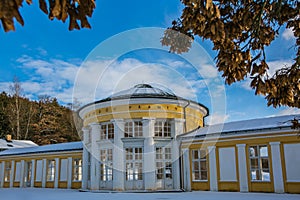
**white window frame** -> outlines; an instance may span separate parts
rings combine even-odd
[[[172,148],[170,147],[156,147],[155,151],[156,161],[156,180],[172,179],[173,178],[172,157]]]
[[[141,147],[130,147],[125,149],[125,177],[126,181],[134,181],[143,180],[143,148]]]
[[[192,152],[192,181],[207,181],[208,179],[208,165],[207,150],[205,149],[193,149]],[[198,167],[196,169],[195,165],[196,163]],[[197,156],[196,158],[196,154],[197,152]],[[199,175],[196,175],[197,174]]]
[[[113,179],[113,149],[101,149],[100,152],[100,180],[103,181],[112,181]]]
[[[249,148],[249,158],[250,176],[250,180],[253,182],[270,182],[271,180],[270,164],[269,155],[269,149],[267,144],[262,144],[260,145],[250,145]],[[262,148],[266,148],[268,150],[266,151],[267,155],[266,156],[262,156],[260,150]],[[269,171],[266,173],[269,173],[269,179],[264,179],[263,173],[265,172],[263,171]],[[257,150],[257,155],[253,155],[251,151],[251,148],[256,148]],[[252,160],[257,160],[257,167],[253,167],[252,162]],[[263,167],[263,160],[266,160],[268,165],[268,168]],[[256,179],[253,179],[254,175],[253,172],[256,171]]]
[[[154,135],[155,137],[166,138],[171,138],[172,133],[171,132],[171,124],[170,120],[156,120],[154,126]]]
[[[77,182],[82,180],[82,159],[80,158],[74,158],[73,161],[73,180],[74,182],[78,181]]]
[[[124,137],[126,138],[139,137],[143,137],[143,124],[142,120],[132,120],[130,121],[125,121],[124,126]]]
[[[100,140],[113,140],[114,138],[114,124],[109,122],[104,123],[100,124],[101,125],[100,132]]]

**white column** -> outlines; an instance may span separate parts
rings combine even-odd
[[[20,183],[19,187],[21,188],[24,187],[24,179],[25,165],[25,161],[23,160],[21,160],[20,176]]]
[[[0,188],[3,188],[4,180],[5,165],[5,161],[2,161],[0,164],[1,164],[0,179]]]
[[[59,163],[60,159],[59,158],[55,158],[55,171],[54,184],[54,188],[58,188],[59,175],[60,165],[60,161]]]
[[[67,183],[67,187],[69,190],[72,186],[72,182],[73,176],[72,178],[73,172],[73,166],[72,157],[68,157],[68,170]]]
[[[11,161],[11,165],[10,180],[10,187],[13,187],[14,179],[15,164],[15,161]]]
[[[182,150],[182,154],[183,164],[182,168],[183,166],[183,175],[184,189],[187,191],[191,191],[191,181],[190,176],[191,178],[190,171],[190,160],[189,149],[187,148],[183,149]]]
[[[33,158],[31,162],[32,162],[32,167],[31,171],[32,169],[31,174],[31,187],[34,187],[35,180],[34,182],[35,178],[35,161]]]
[[[173,188],[176,189],[180,189],[180,161],[179,157],[180,157],[179,147],[180,145],[178,140],[174,139],[173,138],[172,145],[172,153],[173,169],[173,181],[174,185]]]
[[[177,141],[177,136],[183,133],[184,131],[184,124],[185,120],[183,119],[174,119],[174,120],[171,126],[171,134],[173,139],[172,140],[172,150],[173,168],[173,177],[174,189],[180,189],[180,162],[180,158],[179,160],[180,154],[179,149],[180,145],[178,139]],[[189,189],[190,191],[190,187],[189,185]]]
[[[43,167],[42,172],[43,170],[42,177],[42,188],[45,188],[46,187],[46,183],[47,169],[48,168],[47,163],[47,159],[43,159]]]
[[[172,134],[172,137],[177,138],[175,137],[181,134],[184,133],[184,124],[185,120],[183,119],[179,119],[175,118],[172,124],[171,130]]]
[[[154,141],[153,136],[154,138],[154,127],[155,119],[153,118],[143,118],[143,134],[145,138],[144,143],[144,172],[145,182],[144,180],[146,190],[154,190],[156,189],[156,185],[155,170],[156,169],[155,162],[155,156]]]
[[[249,191],[248,186],[248,178],[247,169],[246,152],[246,145],[244,144],[237,144],[238,152],[238,164],[239,176],[240,192],[247,192]]]
[[[114,139],[113,158],[113,190],[122,191],[124,190],[125,186],[124,187],[125,181],[125,176],[124,157],[123,141],[120,139],[124,137],[124,123],[123,119],[115,119],[112,121],[114,125]]]
[[[216,159],[216,149],[215,151],[216,147],[214,146],[210,146],[208,147],[209,153],[209,163],[210,179],[210,190],[213,191],[218,191],[218,185],[217,176]]]
[[[273,177],[274,189],[276,193],[284,193],[284,184],[282,170],[282,166],[280,148],[280,142],[270,142],[271,148],[272,165],[273,171]]]
[[[99,190],[100,172],[100,165],[99,161],[100,157],[100,151],[97,142],[98,141],[100,140],[100,125],[96,123],[93,123],[89,126],[91,126],[91,190]]]
[[[82,129],[83,133],[83,147],[82,164],[82,189],[87,189],[88,185],[88,153],[89,153],[86,145],[88,145],[89,137],[90,137],[89,134],[90,131],[88,127],[85,127]]]

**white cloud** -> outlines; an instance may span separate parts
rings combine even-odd
[[[286,40],[290,40],[295,39],[294,33],[292,29],[290,28],[288,28],[284,30],[282,34],[282,37]]]
[[[214,113],[212,114],[206,118],[206,121],[207,125],[218,124],[222,124],[226,122],[229,118],[230,116],[227,114]]]
[[[197,101],[198,94],[202,94],[207,92],[208,84],[214,81],[209,79],[203,81],[195,69],[184,62],[170,59],[162,60],[157,60],[153,63],[143,62],[137,59],[129,58],[120,61],[108,60],[89,60],[85,62],[79,67],[78,60],[71,62],[59,59],[43,59],[25,55],[16,60],[19,65],[19,67],[24,73],[29,75],[30,79],[21,81],[21,85],[24,90],[25,95],[29,98],[35,99],[40,95],[47,95],[58,98],[62,102],[67,103],[71,102],[74,97],[84,104],[107,97],[114,93],[127,89],[141,83],[147,83],[167,89],[179,96]],[[7,91],[10,83],[4,82],[0,82],[0,89]],[[219,88],[214,86],[215,90],[211,92],[216,96]],[[209,72],[207,76],[213,77],[217,74],[213,71],[213,76]],[[208,70],[211,66],[206,65],[202,68]],[[193,70],[192,74],[189,70]]]
[[[203,83],[202,83],[185,76],[185,74],[181,71],[179,67],[167,66],[166,64],[152,63],[144,63],[135,59],[127,59],[111,63],[109,60],[93,61],[89,61],[83,65],[80,69],[76,80],[75,95],[77,99],[85,99],[84,101],[90,102],[99,99],[107,97],[110,94],[118,92],[129,88],[141,83],[147,83],[157,85],[164,88],[167,88],[177,95],[190,99],[196,99],[196,95],[200,88],[203,89]],[[197,87],[194,87],[197,82]],[[198,84],[201,83],[202,87]]]
[[[286,108],[280,111],[276,114],[278,116],[283,115],[287,115],[300,114],[300,109],[296,108],[295,108],[290,107]]]

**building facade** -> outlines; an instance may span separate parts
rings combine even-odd
[[[178,190],[181,188],[180,181],[180,150],[179,136],[185,132],[193,130],[203,126],[203,119],[208,113],[207,108],[200,104],[195,102],[180,98],[169,92],[164,91],[146,84],[140,84],[128,90],[122,91],[106,99],[84,106],[79,112],[80,117],[84,120],[83,139],[84,144],[83,157],[83,164],[88,166],[89,160],[88,155],[91,154],[90,167],[91,177],[90,181],[83,181],[83,188],[95,190],[101,190],[105,189],[121,191],[128,190]]]
[[[173,94],[146,84],[139,84],[132,88],[115,94],[108,98],[86,105],[79,110],[79,114],[84,123],[83,132],[83,141],[79,142],[18,149],[6,150],[0,153],[0,187],[38,187],[61,188],[76,188],[86,190],[108,190],[121,191],[140,190],[147,191],[170,190],[182,190],[186,191],[197,190],[226,191],[255,192],[300,193],[300,158],[298,154],[300,150],[300,141],[297,130],[291,129],[291,120],[300,116],[293,115],[235,122],[209,126],[204,126],[204,117],[208,115],[208,109],[199,103],[178,97]]]

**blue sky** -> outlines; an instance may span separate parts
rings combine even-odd
[[[172,20],[180,16],[182,6],[179,0],[157,0],[147,1],[133,0],[129,1],[119,0],[115,1],[97,0],[96,9],[90,21],[92,29],[83,29],[79,31],[68,31],[68,25],[56,20],[49,21],[46,15],[38,9],[37,0],[30,6],[25,4],[21,10],[25,23],[24,27],[17,25],[15,32],[4,33],[3,29],[0,30],[0,91],[8,91],[8,87],[15,75],[19,78],[23,87],[25,96],[32,99],[36,99],[38,95],[45,94],[58,98],[61,103],[68,103],[72,101],[74,83],[82,91],[90,86],[95,87],[93,97],[89,99],[84,99],[83,93],[78,96],[85,104],[90,100],[107,97],[113,92],[131,87],[141,82],[149,83],[166,88],[183,97],[194,99],[207,106],[211,111],[211,123],[215,123],[223,119],[229,121],[287,114],[299,113],[299,109],[283,107],[275,109],[267,106],[264,97],[254,95],[254,91],[250,89],[248,80],[228,86],[218,82],[219,88],[225,87],[221,98],[216,88],[210,89],[209,84],[220,79],[220,74],[216,72],[211,61],[207,58],[208,65],[198,71],[198,67],[193,67],[185,57],[168,53],[166,48],[150,48],[146,45],[141,49],[135,49],[124,53],[116,58],[112,53],[124,48],[130,48],[128,42],[138,46],[145,41],[133,37],[128,39],[125,33],[131,30],[142,30],[146,27],[156,27],[155,30],[162,30],[171,25]],[[295,53],[292,47],[294,40],[291,30],[282,30],[277,40],[266,50],[272,72],[280,66],[291,63]],[[197,38],[197,44],[201,46],[212,60],[216,55],[210,43]],[[104,77],[96,73],[100,70],[109,69]],[[147,35],[143,35],[147,40],[155,37],[146,31]],[[203,59],[203,52],[198,55],[199,60]],[[222,105],[222,113],[218,111],[218,105]],[[123,42],[115,40],[123,37]],[[97,59],[92,57],[96,55]]]

